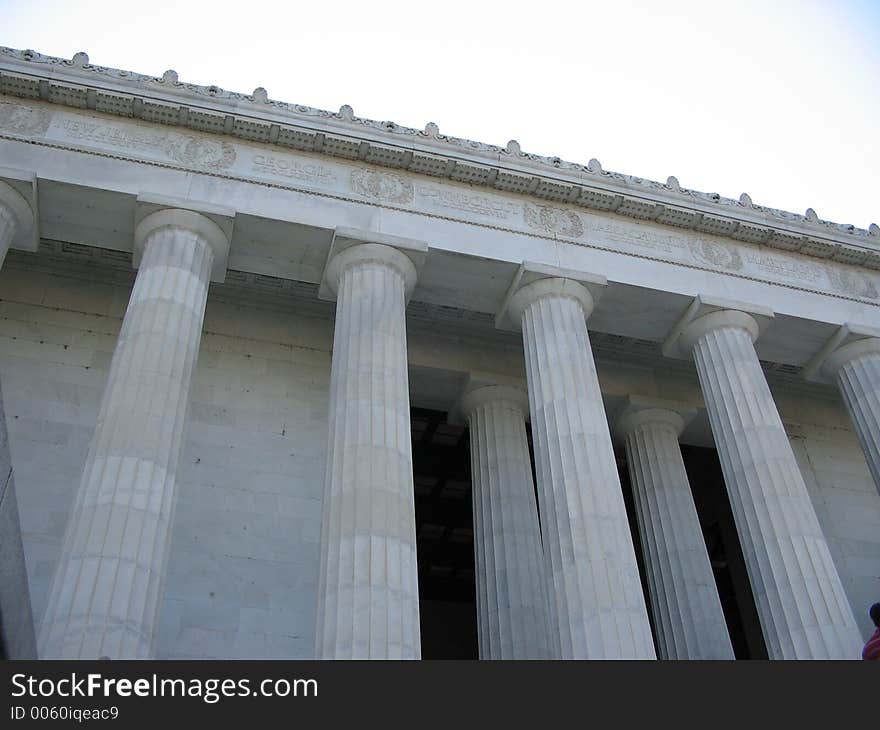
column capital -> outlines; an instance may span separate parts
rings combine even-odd
[[[36,181],[36,177],[32,172],[0,167],[0,204],[10,209],[15,217],[17,224],[11,245],[12,248],[30,251],[36,251],[39,244],[39,232]]]
[[[585,318],[589,317],[607,282],[605,276],[532,262],[522,262],[514,277],[496,317],[496,328],[511,331],[520,331],[522,312],[531,303],[546,296],[557,296],[570,297],[579,301],[584,311]]]
[[[697,414],[696,409],[678,402],[657,398],[634,395],[627,397],[623,405],[619,408],[615,418],[614,433],[618,438],[622,439],[635,429],[645,424],[667,425],[675,429],[677,439]]]
[[[133,256],[133,266],[139,268],[147,238],[156,231],[165,227],[176,227],[188,230],[206,239],[214,254],[211,281],[224,282],[235,216],[234,210],[207,203],[156,195],[148,193],[138,194],[135,212],[135,230]]]
[[[698,295],[691,303],[683,315],[672,329],[662,345],[662,351],[665,356],[677,359],[690,359],[693,346],[701,336],[712,330],[724,327],[740,327],[748,331],[754,342],[766,330],[774,316],[773,310],[767,307],[705,295]]]
[[[820,350],[804,367],[802,374],[807,381],[827,383],[831,383],[840,367],[854,359],[870,352],[880,352],[880,328],[849,322],[839,327]]]
[[[524,420],[529,420],[529,410],[528,393],[524,388],[503,384],[490,384],[471,384],[448,413],[447,422],[453,425],[466,425],[470,414],[477,408],[487,403],[500,402],[510,402],[522,412]]]
[[[427,256],[428,244],[424,241],[400,237],[371,231],[342,227],[336,227],[324,267],[318,294],[319,299],[327,301],[335,301],[341,275],[348,264],[354,261],[379,261],[390,264],[399,270],[404,277],[407,302],[411,295]]]

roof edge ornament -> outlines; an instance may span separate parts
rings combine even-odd
[[[140,87],[146,91],[156,91],[156,84],[166,84],[181,99],[182,105],[206,97],[229,103],[244,110],[250,105],[269,105],[273,112],[290,116],[291,125],[304,118],[323,118],[352,128],[352,133],[364,128],[396,139],[392,143],[401,144],[401,137],[428,139],[432,145],[450,147],[450,153],[471,153],[494,158],[497,163],[509,155],[519,164],[544,167],[550,175],[560,172],[583,176],[602,175],[602,182],[624,189],[617,194],[660,194],[666,196],[672,205],[693,204],[726,208],[732,213],[743,208],[771,220],[760,225],[807,225],[808,229],[815,231],[820,228],[829,234],[851,236],[873,246],[876,242],[875,224],[870,230],[820,219],[815,213],[802,215],[766,206],[756,205],[745,192],[736,200],[726,198],[717,193],[708,193],[675,186],[668,179],[666,184],[625,174],[605,170],[595,157],[585,164],[564,161],[560,158],[527,153],[508,144],[506,148],[491,144],[441,134],[437,125],[430,121],[422,131],[391,122],[370,120],[341,112],[336,113],[303,105],[273,100],[256,91],[252,94],[227,91],[217,86],[204,86],[173,80],[177,73],[165,72],[162,78],[92,64],[87,54],[78,53],[70,60],[44,55],[30,49],[21,50],[0,46],[0,66],[4,57],[11,60],[12,68],[3,72],[17,73],[16,64],[31,64],[58,68],[68,75],[68,80],[56,75],[60,83],[88,84],[87,77],[97,77],[129,87],[123,93],[132,93],[131,87]]]

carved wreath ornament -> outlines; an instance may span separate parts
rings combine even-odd
[[[51,115],[47,110],[3,102],[0,105],[0,128],[14,133],[39,135],[45,133],[51,123]]]
[[[690,251],[695,259],[706,264],[727,270],[736,271],[743,268],[743,262],[737,247],[726,244],[705,240],[700,240],[689,244]]]
[[[877,288],[872,280],[860,272],[840,269],[835,267],[828,267],[828,275],[833,287],[839,291],[857,297],[872,299],[877,299],[880,295]]]
[[[351,185],[354,192],[366,197],[385,202],[400,204],[407,204],[413,202],[413,186],[411,182],[396,174],[380,172],[364,169],[356,169],[351,172]]]
[[[202,166],[212,169],[224,169],[229,167],[234,163],[236,155],[234,147],[227,142],[186,135],[169,135],[165,150],[170,157],[181,164]]]
[[[572,211],[552,206],[526,203],[524,207],[524,218],[527,225],[532,228],[567,237],[576,238],[582,235],[584,231],[582,220],[578,214]]]

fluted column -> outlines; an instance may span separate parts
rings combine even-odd
[[[8,183],[0,180],[0,266],[1,268],[6,256],[16,237],[26,234],[35,230],[36,222],[35,212],[25,197],[14,187]],[[8,173],[25,180],[27,176],[20,173],[0,169],[0,175]]]
[[[336,318],[331,370],[328,449],[323,509],[322,544],[317,616],[316,653],[321,658],[419,659],[420,653],[418,586],[405,316],[405,303],[418,275],[411,259],[403,252],[389,245],[361,242],[336,254],[328,265],[325,280],[337,296]]]
[[[18,217],[15,210],[10,202],[16,198],[21,198],[20,194],[6,183],[0,182],[0,268],[2,266],[19,224]]]
[[[641,539],[660,657],[664,659],[733,659],[734,655],[679,445],[678,438],[685,424],[681,415],[673,409],[634,406],[617,423],[617,431],[624,437],[628,464]]]
[[[869,337],[849,342],[832,353],[825,364],[825,371],[834,377],[853,423],[876,487],[880,492],[880,337]]]
[[[525,352],[540,509],[549,582],[550,625],[558,657],[583,659],[654,658],[655,653],[606,417],[586,325],[594,303],[588,288],[569,278],[549,277],[528,283],[515,291],[509,301],[510,319],[521,324]]]
[[[120,332],[83,473],[68,522],[61,554],[42,625],[41,656],[52,658],[145,658],[150,656],[170,540],[176,474],[189,401],[192,374],[198,355],[208,287],[215,255],[225,255],[227,236],[216,223],[197,213],[181,210],[161,210],[147,217],[138,228],[137,238],[142,247],[140,266]]]
[[[753,345],[760,329],[756,319],[743,311],[721,309],[695,318],[682,333],[682,348],[693,353],[770,658],[779,659],[836,658],[858,658],[861,641],[855,621]]]
[[[547,596],[540,531],[525,424],[528,405],[527,394],[519,389],[491,384],[471,391],[461,399],[458,410],[467,417],[469,426],[477,588],[476,595],[480,659],[545,659],[553,656],[549,639],[547,608]]]
[[[37,657],[35,636],[29,590],[16,496],[14,475],[8,441],[2,393],[0,391],[0,641],[8,659],[33,659]],[[33,213],[23,196],[7,183],[0,181],[0,268],[14,239],[23,228],[29,228],[34,224]]]

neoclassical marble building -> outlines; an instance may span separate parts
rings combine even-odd
[[[515,141],[499,147],[357,117],[347,105],[335,113],[270,100],[262,87],[248,95],[183,83],[172,70],[157,78],[93,65],[82,52],[69,61],[2,47],[0,54],[0,361],[4,414],[0,445],[6,476],[0,518],[3,642],[6,655],[74,658],[227,657],[420,658],[457,643],[483,658],[858,658],[880,586],[880,228],[861,229],[764,207],[683,188],[674,177],[660,183],[523,152]]]

